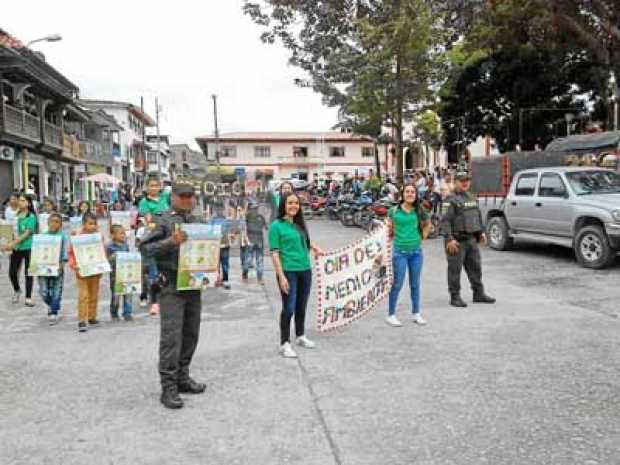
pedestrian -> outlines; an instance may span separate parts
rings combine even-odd
[[[389,299],[388,315],[385,321],[390,325],[396,327],[402,326],[396,315],[396,308],[399,294],[402,288],[407,270],[409,274],[409,284],[411,301],[412,321],[419,325],[426,325],[426,320],[421,316],[420,297],[420,284],[423,262],[422,241],[427,238],[431,228],[430,216],[422,205],[422,199],[418,197],[418,193],[415,184],[409,183],[403,186],[400,196],[400,204],[390,209],[388,213],[388,228],[390,237],[393,238],[393,249],[392,260],[394,277]]]
[[[257,280],[259,284],[263,284],[264,264],[264,242],[263,231],[267,229],[266,219],[259,213],[258,204],[251,202],[248,207],[248,212],[245,219],[247,235],[249,244],[245,249],[245,254],[244,267],[242,271],[242,279],[247,280],[251,263],[255,258]]]
[[[62,228],[62,216],[57,213],[51,213],[48,219],[47,235],[57,236],[61,236],[61,249],[58,276],[39,276],[38,283],[39,293],[43,302],[48,306],[48,323],[52,326],[57,324],[61,307],[64,282],[64,265],[68,260],[68,255],[67,251],[68,245],[68,239]]]
[[[89,202],[85,200],[81,200],[78,204],[78,216],[83,216],[91,211],[91,207],[90,202]]]
[[[124,227],[116,224],[111,226],[111,241],[105,246],[106,256],[111,265],[110,284],[111,296],[110,309],[111,319],[114,323],[119,321],[119,316],[118,311],[122,299],[123,302],[123,311],[122,315],[124,320],[128,322],[133,321],[132,310],[132,294],[121,295],[117,295],[115,291],[116,271],[116,260],[118,252],[129,252],[129,247],[126,238]]]
[[[277,218],[279,210],[280,203],[282,198],[285,194],[294,192],[294,188],[291,182],[285,181],[280,184],[278,189],[272,194],[271,209],[271,221],[273,221]]]
[[[42,202],[41,205],[41,213],[46,214],[50,214],[55,213],[57,212],[57,208],[55,202],[49,197],[44,197]]]
[[[25,306],[34,307],[32,300],[33,277],[28,275],[28,270],[30,263],[33,236],[37,230],[37,219],[33,203],[31,197],[25,194],[21,194],[18,200],[17,223],[17,237],[3,247],[3,251],[12,251],[9,264],[9,276],[13,287],[14,293],[12,300],[13,305],[19,303],[21,292],[18,275],[23,261],[24,265],[25,284],[26,286]]]
[[[190,376],[190,364],[199,339],[201,319],[201,290],[180,291],[176,289],[180,245],[187,240],[186,234],[180,230],[179,225],[186,223],[202,223],[201,218],[191,215],[195,202],[195,193],[192,183],[185,181],[176,181],[173,186],[171,200],[171,211],[163,213],[155,218],[155,228],[147,233],[140,243],[140,249],[146,256],[154,259],[161,273],[163,284],[161,295],[159,363],[159,371],[162,389],[161,402],[165,407],[174,409],[183,407],[183,402],[178,393],[198,394],[205,391],[205,384],[194,381]]]
[[[138,213],[147,219],[147,227],[150,229],[154,228],[154,218],[158,215],[160,215],[169,210],[170,206],[170,197],[168,193],[162,191],[162,182],[156,177],[148,177],[146,184],[146,194],[138,204]],[[144,264],[148,272],[148,283],[151,307],[149,313],[152,317],[160,314],[160,306],[158,302],[158,288],[156,282],[159,273],[153,260],[145,257]]]
[[[210,219],[208,224],[221,226],[222,230],[222,238],[220,244],[219,271],[219,277],[216,283],[218,287],[222,286],[228,290],[231,288],[229,281],[230,257],[230,220],[225,217],[225,208],[223,203],[219,202],[214,205],[214,214]]]
[[[443,217],[441,223],[441,232],[445,240],[445,246],[448,264],[448,283],[451,306],[462,308],[467,307],[460,294],[460,278],[462,269],[464,266],[473,291],[473,303],[484,303],[493,304],[496,300],[485,293],[482,281],[482,271],[479,244],[486,245],[487,239],[484,230],[481,212],[478,207],[476,198],[469,192],[471,180],[468,172],[462,171],[457,173],[454,192],[446,198],[442,206]]]
[[[69,248],[69,266],[75,271],[78,288],[78,332],[86,332],[89,326],[95,327],[100,323],[97,317],[97,311],[99,295],[99,287],[102,274],[93,275],[86,277],[81,275],[72,245]],[[86,212],[82,218],[82,227],[77,234],[93,234],[98,232],[97,216],[91,212]]]
[[[14,192],[10,196],[4,210],[4,218],[8,223],[13,224],[17,224],[17,217],[19,206],[19,194]]]
[[[290,326],[293,315],[295,316],[295,324],[296,342],[298,346],[309,349],[315,348],[315,343],[309,340],[305,335],[305,315],[312,282],[312,275],[309,254],[310,248],[317,255],[323,254],[321,249],[311,241],[303,216],[300,199],[295,193],[285,193],[282,198],[279,208],[277,219],[272,223],[269,229],[269,242],[270,248],[282,299],[282,311],[280,317],[280,354],[286,358],[296,358],[297,354],[290,344]]]

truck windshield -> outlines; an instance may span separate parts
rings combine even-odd
[[[620,176],[614,172],[600,170],[602,171],[587,171],[566,173],[566,176],[572,188],[577,195],[616,193],[620,192]]]

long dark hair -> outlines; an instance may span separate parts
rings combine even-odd
[[[299,196],[293,192],[289,193],[285,193],[282,197],[279,205],[278,214],[277,218],[282,221],[286,215],[286,207],[287,201],[290,196],[294,196],[298,199],[299,205],[299,209],[297,213],[293,218],[293,222],[303,235],[305,237],[307,246],[310,247],[310,238],[306,224],[303,215],[301,204],[301,200]]]
[[[32,197],[26,194],[21,194],[19,197],[20,199],[23,198],[27,201],[28,206],[27,207],[28,213],[36,216],[36,214],[34,206]]]
[[[422,221],[423,209],[422,200],[420,199],[419,192],[415,183],[411,182],[407,182],[403,184],[400,190],[400,199],[399,204],[397,208],[402,209],[402,205],[405,203],[404,196],[405,189],[409,187],[413,187],[416,193],[416,198],[413,204],[413,210],[415,211],[418,221],[418,228],[421,238],[422,236]]]

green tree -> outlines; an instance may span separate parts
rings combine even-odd
[[[300,68],[309,75],[312,88],[323,95],[324,104],[340,107],[343,118],[354,130],[376,136],[384,124],[394,129],[397,152],[397,177],[402,180],[403,134],[404,122],[427,101],[438,78],[438,72],[443,49],[437,45],[444,41],[445,25],[434,1],[427,0],[264,0],[259,3],[246,0],[244,10],[258,24],[264,26],[263,41],[270,43],[280,40],[291,53],[290,63]]]

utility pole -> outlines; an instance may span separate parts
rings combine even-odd
[[[147,158],[145,147],[146,149],[146,139],[144,122],[142,122],[142,149],[143,167],[142,169],[144,178],[146,178],[147,162],[146,156]],[[144,98],[145,97],[141,96],[141,111],[144,116]],[[136,154],[134,154],[134,169],[135,167]],[[138,187],[138,182],[136,182],[136,187]],[[142,179],[142,183],[144,183],[144,179]],[[136,168],[136,172],[138,171]],[[138,176],[135,177],[138,178]]]
[[[218,182],[221,182],[220,158],[219,132],[218,125],[217,97],[217,95],[213,94],[212,97],[213,101],[214,117],[214,122],[216,150],[215,154],[216,158],[217,173],[218,177]]]
[[[160,147],[161,149],[160,134],[160,121],[159,117],[160,113],[160,107],[158,101],[158,97],[155,97],[156,119],[156,128],[157,140],[156,144],[157,150],[157,164],[158,172],[161,176],[162,171],[161,168],[161,152]]]

